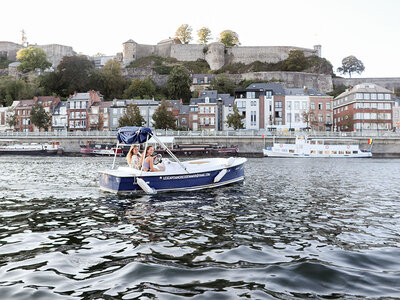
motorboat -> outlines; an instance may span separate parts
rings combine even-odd
[[[244,181],[244,165],[247,159],[238,157],[222,158],[210,158],[184,161],[180,161],[162,141],[152,132],[150,128],[142,127],[123,127],[118,129],[117,136],[117,149],[119,145],[144,144],[145,149],[150,138],[154,138],[169,155],[171,158],[162,158],[162,163],[164,167],[164,171],[155,171],[149,172],[143,171],[143,167],[140,169],[135,169],[127,166],[115,168],[115,155],[113,165],[111,169],[99,172],[99,185],[102,190],[116,193],[133,192],[144,192],[150,194],[159,192],[176,191],[188,191],[219,187]]]
[[[372,157],[371,148],[363,150],[359,148],[359,144],[332,144],[332,141],[321,139],[310,139],[306,136],[296,136],[295,144],[273,143],[273,147],[268,147],[262,151],[265,157],[274,157],[291,158],[295,157],[312,158],[320,157],[323,158],[365,158]],[[372,138],[367,142],[372,145]]]
[[[123,155],[123,149],[119,148],[118,149],[115,147],[115,143],[114,145],[110,144],[105,144],[92,142],[88,142],[88,143],[84,145],[80,145],[81,148],[80,151],[81,154],[99,156],[112,156],[116,153],[119,157]]]
[[[62,154],[63,150],[59,143],[60,142],[52,142],[48,143],[42,143],[44,144],[35,143],[9,144],[11,145],[0,146],[0,154],[24,155],[49,155]]]

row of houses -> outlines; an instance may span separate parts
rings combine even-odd
[[[306,88],[285,88],[279,83],[254,83],[243,89],[235,90],[234,96],[227,94],[218,94],[216,90],[200,91],[196,98],[191,98],[189,105],[184,105],[181,100],[166,100],[167,108],[176,118],[177,126],[183,130],[207,130],[212,131],[233,130],[226,122],[229,115],[233,114],[235,105],[241,117],[245,129],[258,130],[295,130],[309,128],[324,131],[400,130],[400,102],[393,92],[382,87],[372,84],[361,84],[347,90],[336,98],[315,90]],[[47,113],[51,115],[51,124],[49,130],[56,131],[71,131],[114,130],[118,128],[120,118],[126,111],[127,107],[131,104],[137,105],[145,121],[144,126],[152,127],[152,118],[161,101],[148,99],[143,100],[117,99],[110,101],[104,101],[101,94],[95,91],[89,91],[85,93],[76,93],[72,95],[65,101],[61,101],[58,96],[35,97],[31,99],[14,101],[11,107],[0,107],[0,131],[12,130],[25,132],[38,130],[30,121],[30,114],[32,107],[36,104],[42,105]],[[11,115],[15,115],[16,124],[13,129],[8,126],[6,118]]]

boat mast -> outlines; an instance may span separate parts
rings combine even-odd
[[[117,155],[119,144],[119,139],[117,142],[116,150],[115,148],[115,153],[113,161],[112,169],[114,169],[116,157]]]

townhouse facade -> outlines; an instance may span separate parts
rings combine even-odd
[[[227,116],[233,112],[233,108],[234,98],[228,94],[219,94],[215,89],[210,91],[199,91],[199,98],[191,98],[188,113],[188,129],[193,131],[200,130],[220,131],[229,129],[226,123]]]
[[[243,118],[243,122],[245,129],[251,129],[256,130],[284,128],[290,130],[294,130],[308,128],[312,128],[320,130],[331,130],[332,126],[332,97],[321,92],[306,88],[285,88],[279,83],[254,83],[243,89],[235,90],[235,104]]]
[[[137,105],[141,114],[145,120],[144,126],[151,127],[152,125],[152,117],[155,111],[158,107],[160,105],[160,101],[150,100],[145,99],[139,100],[118,99],[114,99],[111,103],[109,110],[109,126],[110,130],[116,130],[119,126],[119,118],[124,115],[128,106],[132,104]]]
[[[94,91],[90,91],[86,93],[75,93],[68,98],[67,103],[68,125],[68,131],[87,131],[95,128],[96,123],[91,126],[90,122],[89,115],[92,115],[92,106],[97,106],[102,101],[102,97],[100,93]]]
[[[15,129],[14,126],[10,126],[8,122],[9,118],[13,118],[15,114],[15,109],[19,102],[18,100],[14,101],[13,101],[12,105],[7,107],[0,107],[0,132],[2,132],[11,131]]]
[[[393,107],[393,128],[396,132],[400,132],[400,99],[398,98],[397,98],[394,103]]]
[[[347,90],[335,98],[333,102],[333,109],[334,127],[339,131],[357,131],[380,130],[393,130],[393,117],[394,95],[391,91],[375,84],[363,83],[364,84],[359,84]]]

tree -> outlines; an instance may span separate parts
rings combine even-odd
[[[61,95],[66,96],[72,94],[76,91],[85,91],[89,90],[89,77],[94,69],[93,63],[85,56],[64,56],[57,68],[59,75],[59,82],[61,91]]]
[[[141,114],[139,109],[137,105],[131,104],[127,107],[125,114],[119,118],[119,127],[130,126],[136,126],[141,127],[144,123],[145,125],[145,120]]]
[[[154,82],[150,79],[150,77],[145,78],[147,79],[142,80],[138,78],[134,79],[132,83],[124,92],[124,97],[127,98],[138,98],[142,99],[146,98],[150,98],[155,95],[156,89]]]
[[[301,114],[303,122],[305,122],[307,125],[307,127],[305,128],[309,129],[310,127],[309,125],[311,125],[315,118],[315,114],[314,111],[310,110],[306,111],[303,111]]]
[[[199,38],[199,40],[198,40],[200,44],[207,44],[208,42],[211,38],[211,30],[207,27],[202,27],[201,29],[197,31],[197,34]]]
[[[165,100],[162,100],[160,105],[156,110],[154,113],[152,118],[154,122],[153,121],[153,126],[157,129],[176,129],[176,122],[175,118],[171,112],[167,110],[167,106]]]
[[[244,128],[244,126],[242,122],[242,115],[240,114],[236,105],[234,105],[233,110],[233,114],[231,114],[227,116],[227,120],[226,122],[229,127],[233,127],[234,129],[235,130]]]
[[[187,24],[182,24],[177,30],[175,34],[175,37],[179,39],[182,43],[187,44],[192,40],[192,27]]]
[[[31,114],[30,118],[32,124],[39,128],[39,132],[41,128],[42,128],[47,131],[51,121],[51,116],[44,110],[43,106],[39,104],[35,104],[32,108],[31,110]]]
[[[106,63],[101,70],[92,72],[89,80],[91,89],[99,90],[103,94],[105,99],[109,99],[120,98],[123,96],[123,92],[128,84],[126,79],[122,77],[122,72],[120,62],[114,59],[106,62]]]
[[[15,111],[10,108],[9,110],[8,108],[7,119],[6,117],[6,122],[11,128],[17,125],[17,119],[15,113]]]
[[[190,86],[191,85],[190,76],[188,72],[184,67],[180,66],[175,66],[172,70],[168,79],[167,83],[167,87],[170,99],[183,99],[183,101],[187,103],[190,99],[191,95]]]
[[[20,100],[26,98],[30,98],[34,95],[30,95],[28,91],[27,84],[24,80],[16,79],[11,76],[4,76],[0,78],[0,104],[6,106],[10,106],[13,100]]]
[[[52,65],[47,59],[45,52],[41,49],[36,47],[31,46],[26,48],[25,48],[18,51],[16,56],[17,60],[22,63],[16,68],[20,71],[27,73],[26,72],[34,71],[36,69],[44,70],[52,66]]]
[[[225,74],[220,74],[215,77],[215,78],[211,80],[210,87],[211,90],[217,90],[219,94],[227,93],[233,96],[236,86],[235,82],[231,79]]]
[[[236,32],[229,30],[225,30],[220,33],[220,35],[219,42],[223,43],[225,46],[226,47],[231,47],[240,45],[239,38],[238,34]]]
[[[291,50],[289,53],[288,57],[284,60],[283,66],[283,70],[286,71],[293,71],[297,72],[305,70],[308,66],[308,61],[304,54],[304,52],[300,50]]]
[[[354,56],[350,55],[352,56],[345,57],[342,61],[342,67],[340,67],[336,70],[339,72],[343,74],[344,74],[348,73],[351,79],[351,73],[357,72],[355,73],[361,74],[365,69],[365,68],[361,60],[359,60]]]

